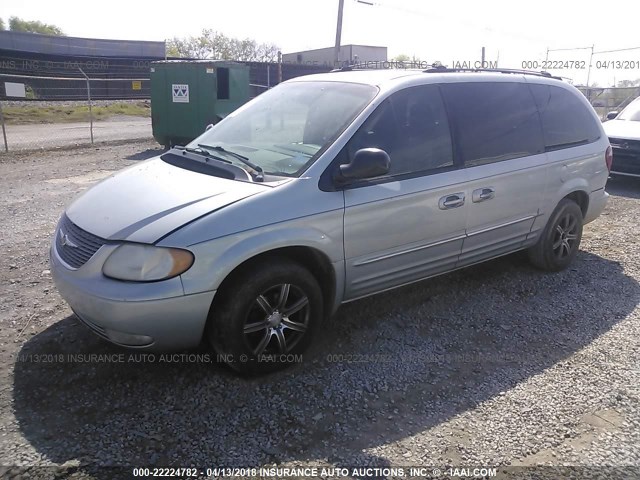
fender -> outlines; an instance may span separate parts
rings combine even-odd
[[[308,219],[299,219],[281,224],[272,225],[220,238],[194,245],[188,248],[194,253],[196,260],[192,268],[181,276],[186,295],[206,291],[216,290],[225,278],[236,268],[247,260],[276,249],[292,247],[304,247],[312,249],[323,255],[333,267],[336,280],[336,295],[341,297],[344,280],[344,256],[341,212],[327,212],[313,217],[313,226]]]
[[[590,186],[588,181],[583,177],[577,177],[566,179],[568,174],[558,172],[556,185],[547,188],[548,193],[554,194],[544,199],[538,216],[535,220],[527,240],[531,241],[535,241],[539,234],[545,227],[551,214],[561,200],[570,194],[578,191],[583,192],[588,196],[590,192]],[[566,169],[566,166],[558,166],[558,170]],[[552,178],[556,173],[552,172]]]

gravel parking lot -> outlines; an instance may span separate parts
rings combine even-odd
[[[640,240],[640,181],[613,178],[607,186],[612,198],[603,216],[586,227],[580,254],[571,269],[557,274],[544,274],[530,267],[520,253],[343,306],[323,329],[302,365],[264,378],[238,378],[204,348],[181,356],[149,357],[105,343],[80,324],[55,290],[48,269],[48,244],[59,215],[73,197],[99,179],[160,152],[149,142],[62,151],[4,155],[0,159],[0,243],[3,253],[0,257],[0,466],[63,465],[75,473],[105,465],[152,466],[376,465],[493,466],[523,465],[640,466]],[[629,479],[640,471],[631,468],[623,476]]]

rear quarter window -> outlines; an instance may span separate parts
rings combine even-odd
[[[448,111],[454,127],[456,151],[466,166],[474,166],[542,153],[544,149],[542,131],[537,108],[532,95],[526,84],[511,82],[472,82],[443,84],[442,88]]]
[[[600,130],[597,125],[597,121],[587,107],[577,95],[563,88],[550,85],[534,84],[529,84],[540,114],[545,142],[545,151],[551,151],[594,142],[600,138]]]

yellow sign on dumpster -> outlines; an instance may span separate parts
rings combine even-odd
[[[142,82],[140,81],[132,81],[132,90],[141,90],[142,88]]]

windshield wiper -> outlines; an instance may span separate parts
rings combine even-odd
[[[212,154],[208,151],[202,148],[195,148],[182,146],[178,146],[174,147],[180,150],[205,156],[205,157],[210,158],[227,164],[231,164],[233,163],[225,159]]]
[[[252,162],[246,157],[242,155],[232,151],[227,150],[221,146],[212,146],[204,144],[198,144],[198,148],[199,147],[203,149],[212,150],[226,154],[235,158],[243,163],[255,171],[255,181],[264,181],[264,173],[262,168]]]

